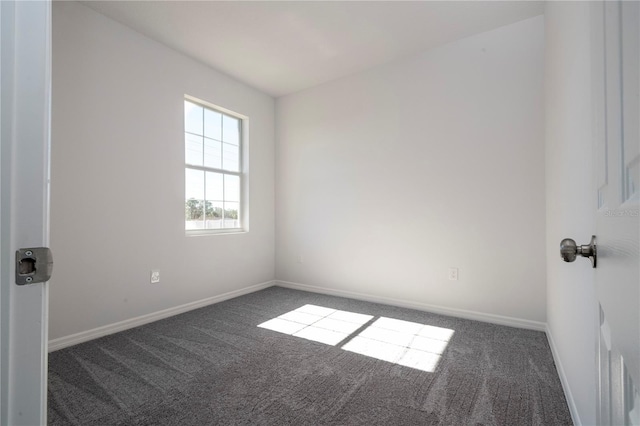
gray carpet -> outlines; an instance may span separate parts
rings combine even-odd
[[[571,418],[546,338],[544,333],[454,318],[384,305],[274,287],[106,337],[51,353],[49,357],[49,425],[233,425],[244,424],[283,425],[569,425]],[[258,325],[308,304],[373,316],[337,344],[326,344],[263,328]],[[454,330],[449,341],[440,341],[440,350],[425,346],[430,361],[437,360],[434,371],[429,373],[419,361],[414,368],[375,358],[387,356],[382,351],[366,356],[347,350],[359,341],[376,342],[364,338],[381,318],[391,324],[406,324],[401,333],[380,329],[383,341],[389,342],[415,330]],[[418,324],[401,323],[393,320],[403,320]]]

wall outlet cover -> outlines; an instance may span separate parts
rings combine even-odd
[[[150,278],[151,283],[159,283],[160,281],[160,271],[158,270],[152,270],[151,273],[151,280]]]
[[[453,267],[449,269],[449,273],[448,276],[449,280],[452,280],[457,281],[458,279],[458,268],[453,268]]]

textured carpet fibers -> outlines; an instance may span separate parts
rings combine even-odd
[[[568,425],[571,419],[545,333],[454,318],[389,306],[274,287],[51,353],[49,359],[48,422],[52,425],[212,425],[258,424],[269,425]],[[307,326],[315,317],[298,313],[307,304],[340,311],[340,318],[361,320],[351,327],[330,318],[316,324],[332,324],[334,330],[319,335],[321,340],[333,340],[330,344],[310,340]],[[306,338],[257,326],[278,317],[282,318],[269,323]],[[434,341],[424,337],[425,329],[441,333]],[[404,345],[404,357],[400,360],[395,345]],[[425,353],[427,363],[411,355]],[[335,330],[348,328],[346,338]],[[371,350],[368,355],[356,353]]]

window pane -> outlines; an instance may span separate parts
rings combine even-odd
[[[223,203],[214,201],[206,201],[206,216],[205,229],[219,229],[223,227]]]
[[[239,171],[239,147],[237,146],[226,143],[223,143],[223,164],[222,169],[230,171]]]
[[[239,221],[239,203],[225,202],[224,207],[225,207],[224,214],[224,228],[240,228]]]
[[[223,141],[230,144],[239,145],[239,132],[240,120],[230,116],[224,115],[223,118]]]
[[[222,114],[212,110],[205,109],[204,116],[204,137],[215,139],[219,141],[222,139]]]
[[[186,199],[190,199],[193,198],[199,200],[204,200],[204,173],[203,171],[187,168],[185,177],[186,187],[185,189]]]
[[[193,135],[186,133],[185,136],[185,163],[193,165],[202,165],[203,155],[203,138],[200,136]]]
[[[239,176],[229,175],[224,175],[224,202],[240,202],[240,180]]]
[[[206,175],[206,199],[209,201],[224,201],[223,190],[223,175],[219,173],[207,172]]]
[[[207,167],[218,168],[218,169],[222,168],[222,157],[221,159],[222,144],[221,142],[206,138],[204,138],[204,166]]]
[[[225,208],[225,219],[238,219],[238,215],[239,203],[225,202],[224,206]]]
[[[185,175],[185,225],[186,229],[202,229],[204,216],[204,172],[187,168]]]
[[[203,133],[203,108],[189,101],[185,101],[185,131],[191,133],[202,135]]]

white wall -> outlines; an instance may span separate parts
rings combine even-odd
[[[51,240],[55,261],[50,300],[50,338],[54,339],[264,282],[274,279],[274,99],[181,55],[77,3],[55,2],[53,8],[53,83]],[[183,97],[186,93],[248,116],[250,121],[250,232],[244,234],[186,237],[184,230],[184,176]],[[149,281],[150,269],[161,270],[161,282],[152,286]]]
[[[559,243],[565,237],[573,238],[580,244],[585,244],[596,228],[592,213],[595,203],[592,187],[592,170],[590,42],[589,2],[547,2],[545,12],[545,65],[546,164],[547,282],[547,318],[549,333],[554,343],[557,363],[575,420],[578,424],[596,425],[595,323],[596,306],[593,272],[590,262],[579,260],[571,264],[563,263],[559,255]]]
[[[545,223],[543,113],[543,17],[537,17],[455,42],[410,58],[278,99],[276,133],[276,279],[341,291],[541,322],[545,322]],[[446,279],[449,266],[459,267],[461,277],[457,282]]]

